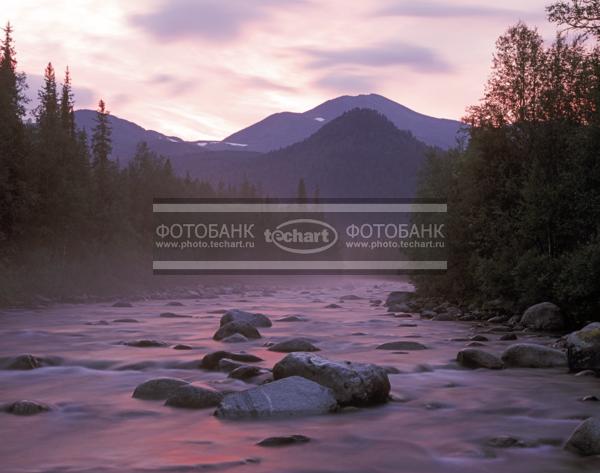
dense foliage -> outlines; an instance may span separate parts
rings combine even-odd
[[[418,289],[423,295],[447,297],[462,303],[501,300],[508,309],[518,311],[531,304],[546,300],[560,304],[575,324],[600,317],[600,50],[586,43],[583,36],[568,40],[561,32],[552,45],[546,45],[537,31],[520,22],[498,39],[491,72],[483,98],[479,104],[469,108],[465,118],[468,144],[459,150],[431,155],[421,177],[420,192],[421,196],[447,198],[449,203],[449,268],[446,275],[433,278],[417,278]],[[563,3],[550,7],[551,19],[560,21],[561,15],[572,14],[574,6]],[[598,2],[573,2],[595,4],[598,11]]]
[[[174,176],[169,160],[152,152],[145,143],[140,143],[128,166],[120,168],[111,158],[111,130],[105,103],[100,100],[95,125],[90,137],[75,127],[71,79],[67,68],[63,84],[58,86],[53,65],[48,63],[33,120],[26,120],[25,75],[18,72],[11,26],[7,25],[0,49],[0,199],[0,303],[24,302],[33,296],[62,297],[90,292],[97,293],[128,290],[128,284],[141,283],[151,275],[151,206],[153,198],[186,196],[203,197],[255,197],[255,186],[246,181],[239,189],[220,183],[215,189],[207,182]]]

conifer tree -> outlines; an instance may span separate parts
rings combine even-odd
[[[22,120],[25,110],[24,106],[25,100],[23,93],[26,87],[24,74],[19,74],[16,70],[17,61],[12,36],[12,27],[9,22],[4,29],[4,37],[0,45],[0,212],[0,244],[9,238],[15,232],[19,217],[24,217],[27,207],[24,177],[25,172],[26,144],[25,130]]]

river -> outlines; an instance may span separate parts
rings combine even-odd
[[[52,411],[32,416],[0,415],[0,470],[4,473],[104,473],[209,471],[250,473],[269,472],[411,473],[474,472],[546,473],[600,471],[600,458],[583,458],[562,450],[563,443],[582,418],[600,414],[600,402],[581,402],[580,397],[600,393],[599,379],[569,375],[564,369],[465,370],[453,360],[471,335],[487,330],[472,323],[396,318],[369,303],[370,299],[384,299],[391,290],[410,289],[410,284],[393,278],[357,277],[247,278],[222,279],[210,297],[180,299],[181,307],[166,306],[166,300],[133,301],[131,308],[114,308],[109,302],[85,305],[59,305],[38,309],[7,310],[0,314],[0,358],[29,353],[53,360],[54,366],[25,371],[0,370],[0,403],[26,399],[49,403]],[[148,379],[161,376],[177,377],[218,390],[243,390],[253,385],[228,378],[226,373],[177,368],[181,362],[199,360],[206,353],[222,349],[252,353],[264,359],[259,365],[270,369],[285,354],[269,352],[264,344],[304,336],[321,348],[320,355],[333,359],[369,362],[396,368],[399,373],[390,375],[393,401],[378,407],[343,410],[337,414],[275,421],[225,421],[212,416],[213,409],[193,410],[165,407],[161,401],[147,401],[131,398],[134,387]],[[261,328],[262,339],[229,345],[211,339],[219,324],[219,310],[238,308],[268,314],[274,322],[272,328]],[[299,434],[311,437],[310,443],[278,448],[259,447],[255,444],[266,437]],[[399,353],[374,349],[379,343],[411,339],[427,345],[426,350]],[[175,350],[171,347],[145,348],[126,346],[119,342],[143,338],[193,346],[192,350]],[[490,439],[509,435],[525,441],[524,447],[500,448],[489,446]],[[487,350],[497,354],[512,342],[499,340],[500,333],[488,333]],[[553,338],[529,333],[519,335],[520,341],[550,344]],[[299,313],[306,322],[276,322],[277,317]],[[168,310],[191,318],[163,318],[158,315]],[[339,301],[350,293],[361,299]],[[325,308],[333,302],[342,307]],[[125,318],[136,322],[113,322]]]

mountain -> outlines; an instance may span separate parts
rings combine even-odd
[[[132,122],[109,114],[109,121],[112,131],[112,143],[113,147],[112,158],[117,159],[122,163],[126,163],[133,156],[137,143],[145,140],[153,151],[171,158],[181,155],[215,150],[222,151],[243,151],[245,148],[223,142],[198,141],[188,142],[173,136],[168,136],[153,130],[147,130]],[[75,112],[76,126],[81,129],[85,129],[90,139],[95,123],[96,111],[81,108]]]
[[[371,109],[376,111],[387,117],[398,129],[410,131],[418,139],[429,145],[447,149],[455,145],[457,133],[461,126],[460,122],[452,120],[435,118],[421,114],[380,95],[374,94],[367,95],[343,96],[328,101],[304,113],[297,113],[285,112],[273,114],[259,122],[250,126],[227,137],[224,141],[248,145],[244,149],[251,151],[267,152],[288,146],[304,139],[313,134],[323,126],[348,111],[356,108]]]
[[[328,122],[311,136],[300,142],[279,150],[253,156],[244,153],[237,156],[232,153],[226,160],[217,153],[182,156],[172,160],[173,168],[180,173],[188,171],[193,175],[209,180],[215,184],[221,181],[227,184],[239,184],[246,178],[252,183],[259,184],[263,194],[273,197],[294,197],[299,179],[304,178],[309,196],[319,187],[321,197],[409,197],[414,195],[417,173],[430,147],[416,139],[410,132],[400,130],[385,116],[371,109],[353,109]]]

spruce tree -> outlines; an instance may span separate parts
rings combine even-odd
[[[0,213],[0,245],[10,239],[17,230],[18,220],[23,218],[28,206],[26,189],[24,180],[26,152],[26,141],[25,130],[22,120],[25,110],[24,105],[26,101],[23,93],[26,87],[24,74],[17,73],[16,69],[17,61],[12,36],[12,27],[8,22],[4,30],[4,37],[0,45]]]

